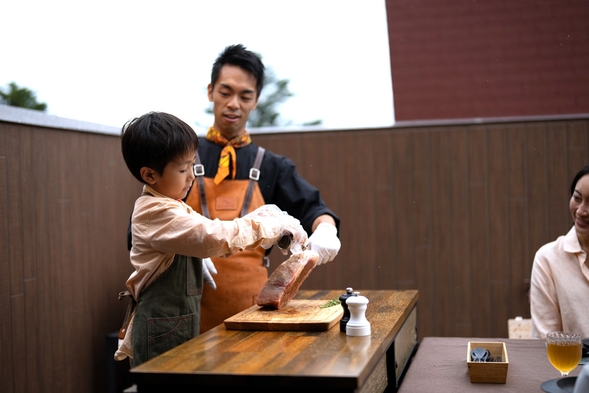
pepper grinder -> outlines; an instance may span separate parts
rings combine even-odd
[[[346,332],[346,326],[350,318],[350,312],[346,301],[351,295],[352,297],[353,289],[354,288],[348,287],[345,294],[341,295],[339,299],[344,311],[344,313],[340,321],[340,332]]]
[[[292,244],[293,236],[294,235],[289,232],[287,232],[278,240],[277,245],[278,247],[281,251],[288,250]]]
[[[366,309],[369,302],[367,298],[363,296],[359,296],[360,292],[353,292],[352,296],[346,300],[350,313],[350,319],[347,323],[346,328],[346,334],[350,336],[366,336],[371,334],[371,328],[369,323],[365,316]]]

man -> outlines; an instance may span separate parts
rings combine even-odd
[[[185,202],[205,216],[227,220],[242,216],[264,204],[273,204],[297,218],[309,235],[308,247],[319,254],[319,265],[333,260],[339,251],[341,244],[338,237],[339,219],[322,201],[319,191],[300,176],[291,160],[260,148],[253,143],[246,129],[246,125],[250,112],[255,109],[263,87],[264,67],[260,59],[240,44],[226,47],[214,62],[208,92],[209,99],[213,104],[214,123],[200,143],[197,158],[197,178]],[[217,285],[216,290],[205,285],[201,304],[201,333],[221,323],[227,318],[255,304],[257,295],[268,278],[267,266],[264,262],[265,249],[260,248],[252,251],[245,251],[226,258],[212,258],[218,273],[214,278]]]

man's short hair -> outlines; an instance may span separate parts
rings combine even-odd
[[[211,76],[211,87],[213,91],[222,67],[227,64],[237,66],[251,73],[256,80],[256,98],[259,98],[264,85],[264,72],[265,68],[259,56],[248,50],[241,44],[227,46],[219,55],[213,64]]]

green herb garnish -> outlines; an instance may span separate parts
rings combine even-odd
[[[339,297],[335,297],[335,298],[322,305],[320,305],[320,308],[326,308],[338,305],[340,304]]]

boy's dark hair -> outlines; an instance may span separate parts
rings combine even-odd
[[[248,50],[241,44],[227,46],[219,55],[213,64],[211,76],[211,87],[213,91],[222,67],[227,64],[237,66],[251,73],[256,80],[257,97],[258,99],[263,89],[264,81],[264,72],[265,68],[260,58],[254,53]]]
[[[586,166],[580,170],[576,175],[573,180],[570,187],[570,195],[572,196],[574,193],[577,182],[581,179],[579,178],[583,177],[585,175],[589,174],[589,166]]]
[[[140,171],[142,167],[148,167],[161,174],[168,163],[177,158],[192,151],[197,151],[199,143],[197,135],[189,125],[175,116],[161,112],[151,112],[126,122],[122,128],[121,133],[121,147],[124,160],[133,176],[141,182],[145,183],[141,176]]]

